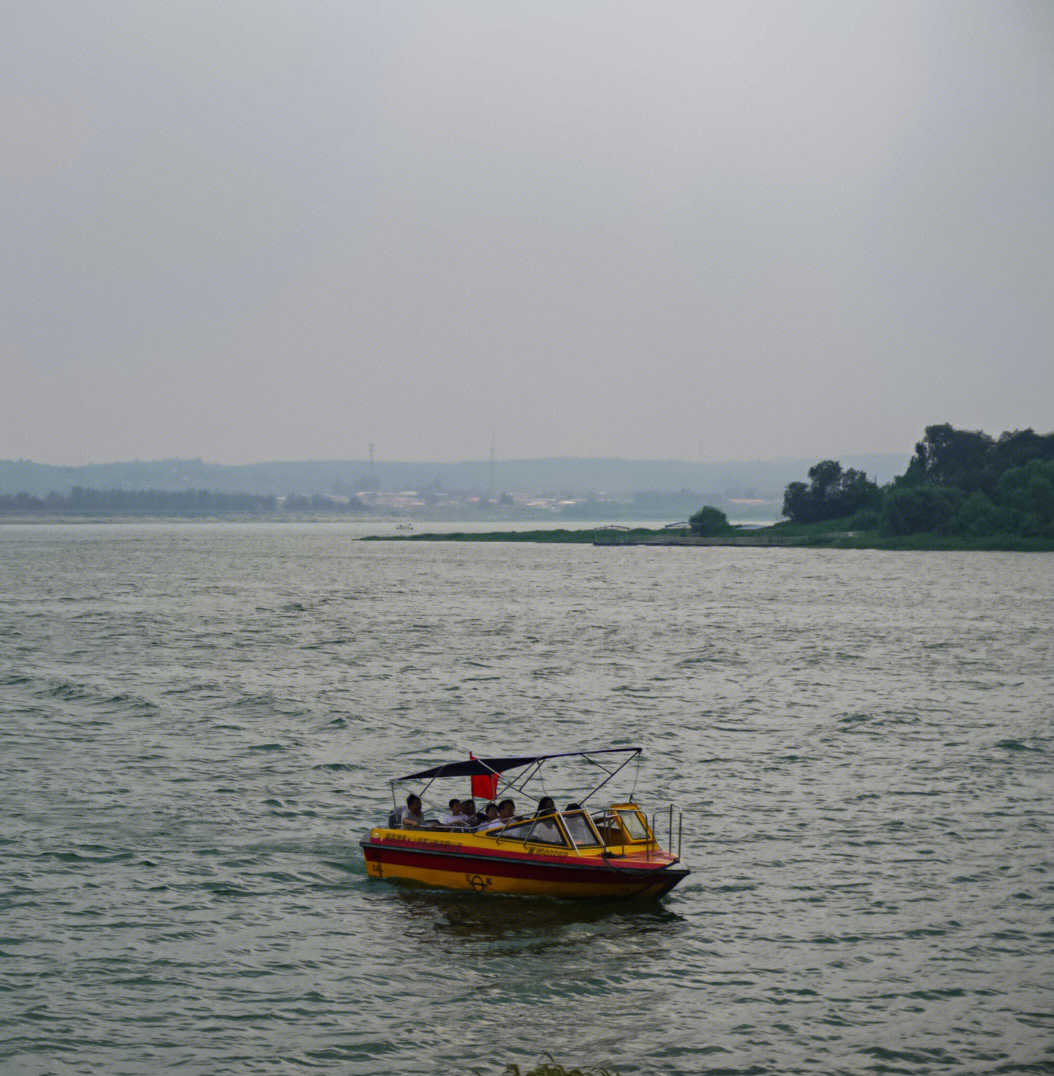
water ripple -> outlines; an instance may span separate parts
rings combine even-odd
[[[632,1073],[995,1074],[1050,1072],[1054,868],[1050,800],[1054,650],[1054,561],[1045,556],[713,549],[624,555],[583,547],[354,544],[341,528],[138,527],[0,530],[0,779],[5,795],[0,850],[0,1071],[35,1074],[54,1071],[397,1074],[529,1066],[544,1056]],[[392,805],[386,778],[438,756],[580,742],[641,743],[647,750],[637,789],[650,806],[672,797],[684,806],[691,878],[660,905],[630,908],[398,889],[367,877],[356,841]]]

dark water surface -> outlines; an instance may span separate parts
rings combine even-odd
[[[1049,555],[359,543],[341,526],[156,526],[0,528],[0,1069],[2,1073],[459,1073],[538,1061],[547,1052],[565,1064],[603,1064],[627,1073],[1040,1073],[1054,1069],[1052,780],[1054,653],[1054,558]],[[467,752],[624,742],[646,747],[637,790],[647,804],[681,803],[691,877],[661,904],[629,909],[403,889],[365,876],[357,840],[389,807],[387,778],[423,762]]]

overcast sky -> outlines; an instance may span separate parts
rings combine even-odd
[[[972,429],[1054,428],[1054,4],[1011,2],[824,2],[554,3],[436,2],[0,2],[0,274],[0,455],[63,464],[196,455],[215,461],[365,457],[372,440],[379,460],[486,458],[493,437],[498,458],[576,455],[709,460],[910,451],[926,424],[947,421]]]

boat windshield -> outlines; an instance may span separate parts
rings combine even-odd
[[[578,847],[593,846],[602,843],[592,824],[583,810],[562,813],[563,822],[570,836]]]
[[[630,839],[643,841],[648,840],[648,834],[640,815],[636,810],[620,810],[616,811]]]
[[[567,842],[553,815],[548,815],[538,819],[531,819],[527,821],[492,831],[488,834],[504,839],[542,843],[551,845],[566,846]]]

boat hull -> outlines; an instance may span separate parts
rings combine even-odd
[[[615,858],[595,854],[578,855],[544,849],[511,850],[485,838],[465,837],[445,833],[408,835],[405,831],[375,830],[361,842],[369,876],[450,889],[588,900],[606,899],[657,898],[666,894],[690,872],[672,856],[659,850]]]

